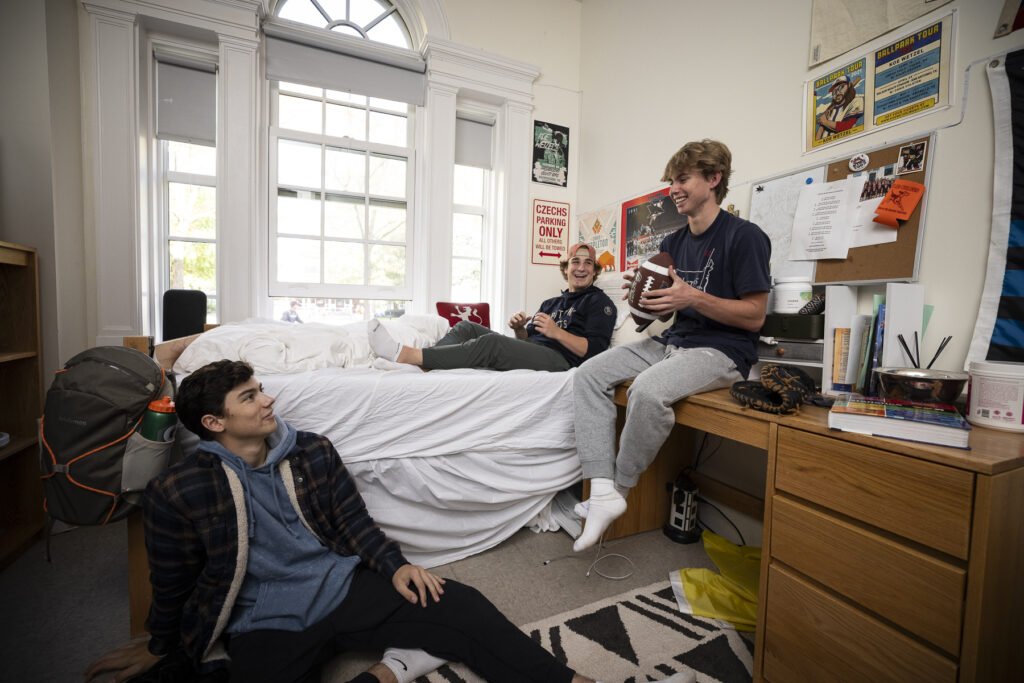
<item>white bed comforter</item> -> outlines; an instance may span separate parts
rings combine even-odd
[[[338,326],[318,323],[298,324],[261,320],[249,320],[241,323],[228,323],[208,331],[187,347],[174,364],[174,370],[179,374],[184,375],[210,362],[226,358],[250,362],[258,374],[290,374],[331,367],[368,367],[372,362],[365,321]],[[448,331],[448,321],[440,316],[406,315],[395,320],[383,321],[391,335],[402,344],[417,348],[432,345]]]
[[[174,366],[182,375],[212,360],[241,357],[253,364],[266,392],[276,398],[275,412],[298,429],[321,433],[331,440],[354,477],[371,515],[390,537],[398,541],[411,562],[433,568],[486,550],[512,535],[546,509],[557,492],[580,480],[582,474],[575,451],[571,387],[573,372],[457,370],[423,372],[414,368],[389,372],[365,367],[325,367],[325,353],[310,349],[310,339],[279,339],[274,343],[292,351],[306,349],[302,358],[316,369],[281,374],[273,372],[283,361],[261,355],[270,342],[253,343],[260,336],[284,327],[286,336],[305,334],[307,326],[257,322],[259,333],[250,335],[252,324],[225,326],[206,333],[190,346]],[[432,321],[402,328],[403,317],[389,325],[396,337],[405,334],[417,347],[432,343]],[[349,363],[352,348],[361,343],[357,330],[331,339],[330,354],[343,356]],[[320,330],[311,331],[311,339],[319,339]],[[229,333],[212,333],[234,327]]]

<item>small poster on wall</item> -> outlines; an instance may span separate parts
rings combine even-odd
[[[667,235],[687,223],[686,217],[678,213],[674,203],[669,196],[669,189],[665,188],[624,202],[621,209],[622,245],[620,252],[620,270],[624,272],[637,267],[641,262],[658,253],[662,239]]]
[[[577,236],[573,243],[580,242],[593,246],[597,255],[598,264],[603,271],[615,271],[618,266],[619,240],[619,204],[614,204],[577,216]]]
[[[874,101],[873,120],[875,126],[882,126],[947,104],[945,94],[948,90],[946,79],[949,45],[948,35],[945,39],[945,56],[944,51],[943,21],[940,21],[914,33],[910,34],[875,51],[874,58]]]
[[[569,145],[569,131],[567,127],[534,120],[534,147],[533,151],[532,180],[539,183],[555,185],[563,187],[567,186]]]
[[[558,265],[561,258],[567,251],[569,247],[570,219],[570,207],[569,203],[555,202],[534,198],[532,216],[531,263],[542,265]]]
[[[812,88],[808,89],[810,118],[808,128],[810,138],[808,149],[815,149],[861,133],[865,130],[865,94],[866,60],[862,58],[827,74],[815,80]]]

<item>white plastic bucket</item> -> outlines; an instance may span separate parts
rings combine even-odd
[[[792,314],[798,313],[803,306],[810,301],[812,294],[812,286],[810,280],[804,277],[777,277],[772,291],[773,313]]]
[[[973,361],[969,367],[968,402],[968,412],[966,419],[973,424],[1011,431],[1024,431],[1024,363],[997,361]]]

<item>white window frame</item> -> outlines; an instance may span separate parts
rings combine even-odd
[[[215,240],[215,294],[207,298],[215,301],[215,316],[217,321],[224,320],[223,301],[224,267],[221,212],[222,203],[219,158],[222,153],[219,139],[215,147],[218,159],[216,175],[210,176],[169,171],[165,141],[157,137],[156,69],[158,64],[153,52],[179,56],[184,60],[219,66],[219,51],[217,47],[178,36],[154,31],[143,36],[139,89],[145,96],[140,98],[138,131],[146,137],[139,150],[139,169],[145,169],[145,182],[139,189],[140,217],[149,216],[139,221],[139,282],[143,317],[142,332],[152,332],[157,339],[163,339],[163,292],[170,288],[169,255],[169,182],[187,182],[214,187],[217,191]],[[222,85],[219,70],[217,76],[218,101]],[[184,241],[206,241],[192,238],[172,238]]]
[[[454,214],[477,215],[481,217],[481,249],[479,257],[469,257],[452,255],[450,260],[476,260],[480,262],[480,289],[477,301],[484,301],[489,302],[493,299],[494,293],[490,291],[490,275],[494,269],[488,260],[495,252],[491,227],[495,220],[494,204],[492,200],[492,193],[493,171],[489,169],[481,169],[483,173],[483,191],[482,204],[478,206],[453,203],[452,208],[453,217],[452,232],[454,236]],[[453,290],[455,284],[450,282],[449,301],[455,301]]]
[[[382,299],[411,301],[413,297],[413,265],[415,257],[415,188],[416,158],[415,119],[418,108],[410,106],[407,116],[407,146],[403,148],[384,144],[305,132],[282,128],[278,125],[279,89],[277,82],[270,82],[269,88],[270,122],[268,140],[268,255],[267,272],[269,297],[361,299]],[[321,145],[321,188],[307,188],[323,194],[325,168],[323,151],[328,147],[348,149],[367,153],[367,162],[370,155],[398,157],[406,160],[406,197],[405,276],[403,286],[395,286],[281,282],[277,277],[277,248],[278,144],[281,139]],[[387,202],[395,202],[393,197],[375,197],[369,193],[369,174],[363,200],[368,202],[377,199]],[[321,280],[325,264],[323,249],[323,196],[321,196]],[[327,94],[321,97],[323,123],[325,123]],[[374,244],[367,234],[363,243]],[[365,265],[369,273],[369,257],[367,252]],[[288,93],[289,96],[304,97],[295,93]],[[373,108],[367,103],[367,112]]]
[[[155,139],[159,183],[158,220],[158,244],[156,250],[158,254],[158,266],[154,269],[158,272],[163,292],[171,288],[169,258],[170,254],[169,241],[201,243],[213,243],[215,251],[215,273],[216,281],[214,294],[207,293],[207,300],[214,303],[214,322],[219,322],[220,316],[217,286],[219,285],[222,256],[219,246],[219,216],[215,213],[215,235],[213,239],[170,235],[170,210],[169,185],[173,182],[213,188],[217,190],[217,176],[181,172],[169,170],[168,140]],[[156,303],[162,313],[162,300]]]

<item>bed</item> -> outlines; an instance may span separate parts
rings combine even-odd
[[[224,358],[241,358],[251,362],[266,391],[276,398],[275,412],[299,429],[314,431],[329,437],[352,474],[372,516],[389,536],[400,542],[408,559],[431,568],[477,554],[498,544],[526,525],[538,531],[555,531],[563,525],[577,533],[581,523],[559,492],[581,479],[573,427],[572,380],[574,372],[451,370],[425,372],[410,366],[397,366],[371,357],[364,322],[340,326],[249,320],[153,346],[149,337],[126,338],[126,343],[151,354],[180,378],[209,361]],[[138,514],[128,517],[131,635],[142,635],[149,602],[148,572]],[[419,348],[433,343],[448,330],[448,321],[440,316],[408,316],[383,322],[400,342]],[[617,304],[618,313],[612,346],[639,339],[621,297],[621,278],[608,272],[598,283]],[[179,429],[183,449],[193,447],[197,438]],[[649,335],[665,326],[657,323],[646,330]]]
[[[551,507],[555,494],[582,479],[575,451],[571,389],[573,371],[558,373],[527,371],[455,370],[426,372],[414,367],[381,363],[370,356],[364,322],[336,326],[253,320],[217,327],[191,340],[172,365],[179,379],[207,362],[224,358],[250,361],[267,393],[276,398],[275,413],[298,429],[319,432],[331,440],[355,480],[371,515],[388,535],[399,542],[410,561],[428,567],[449,563],[491,548],[527,525],[539,530],[558,530]],[[408,345],[422,347],[433,343],[447,331],[448,321],[438,316],[407,316],[384,322],[392,335]],[[195,435],[185,434],[182,439],[185,450],[195,446]]]

